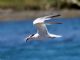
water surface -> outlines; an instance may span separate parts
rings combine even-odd
[[[49,40],[45,39],[45,41],[29,41],[26,43],[24,39],[27,36],[31,34],[36,33],[36,29],[34,26],[33,27],[32,20],[22,21],[14,21],[4,22],[0,22],[0,60],[80,60],[80,18],[70,18],[66,19],[62,18],[55,19],[56,22],[63,22],[63,24],[56,24],[47,26],[48,30],[49,28],[50,33],[58,34],[63,36],[62,38],[58,38]]]

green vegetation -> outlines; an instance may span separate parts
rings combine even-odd
[[[76,1],[76,3],[72,0],[0,0],[0,8],[5,9],[6,9],[10,8],[16,10],[47,10],[51,8],[61,9],[66,7],[67,8],[71,6],[71,4],[75,4],[74,3],[80,7],[80,0],[75,0],[79,2],[77,3]]]
[[[11,8],[16,10],[19,9],[23,9],[24,5],[24,0],[0,0],[0,8],[4,9]]]

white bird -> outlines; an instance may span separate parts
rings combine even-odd
[[[46,24],[44,23],[46,20],[50,20],[51,18],[61,16],[59,15],[48,15],[50,16],[46,16],[38,18],[33,21],[33,23],[37,29],[37,33],[35,34],[33,34],[25,38],[27,40],[25,41],[30,40],[38,40],[48,38],[56,38],[63,37],[61,35],[57,35],[49,33],[47,29]],[[57,24],[61,24],[59,23],[54,23]]]

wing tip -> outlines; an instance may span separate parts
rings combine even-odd
[[[55,14],[57,15],[52,15],[51,18],[62,16],[59,14]]]

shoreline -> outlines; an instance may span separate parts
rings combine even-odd
[[[11,11],[13,12],[9,11],[11,12],[8,11],[7,13],[0,13],[0,21],[9,21],[12,20],[10,21],[15,20],[30,19],[40,17],[52,14],[56,14],[57,13],[61,14],[61,17],[59,18],[67,18],[80,17],[80,10],[70,10],[64,9],[66,10],[62,10],[56,11],[57,10],[47,11],[25,11],[17,12]]]

